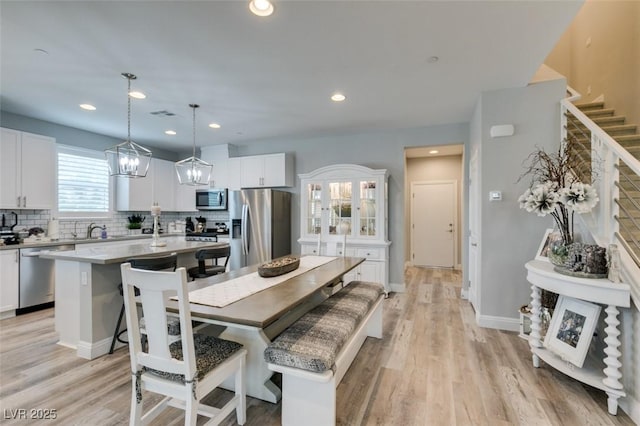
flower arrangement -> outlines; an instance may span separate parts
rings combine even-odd
[[[564,245],[567,246],[573,242],[574,236],[573,220],[575,212],[579,214],[590,212],[599,200],[596,190],[590,184],[582,183],[575,174],[579,161],[570,151],[561,147],[556,154],[551,155],[539,148],[528,157],[529,163],[525,172],[519,180],[526,176],[531,176],[532,180],[531,186],[519,198],[520,208],[544,217],[549,214],[553,217]]]

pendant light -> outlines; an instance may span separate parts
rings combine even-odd
[[[132,178],[146,177],[152,155],[151,151],[137,144],[131,140],[130,132],[131,112],[131,98],[129,94],[131,91],[131,80],[138,78],[134,75],[129,73],[122,73],[122,76],[128,80],[127,103],[128,107],[127,116],[127,140],[104,151],[108,163],[110,175]]]
[[[200,185],[209,185],[210,178],[213,166],[210,164],[200,159],[196,158],[195,153],[196,146],[195,143],[196,138],[195,135],[196,131],[195,116],[195,112],[199,105],[195,104],[189,104],[193,111],[193,153],[192,157],[180,161],[175,164],[176,171],[178,176],[179,183],[183,185],[189,185],[193,186]]]

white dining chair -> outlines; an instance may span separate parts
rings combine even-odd
[[[147,424],[169,406],[185,409],[185,425],[195,425],[198,413],[211,418],[210,424],[218,424],[235,409],[238,424],[245,424],[246,408],[245,368],[246,350],[238,343],[200,334],[193,334],[188,297],[186,270],[180,267],[174,272],[163,272],[133,269],[128,262],[121,266],[132,375],[132,391],[130,421],[131,425]],[[225,380],[235,374],[235,396],[220,409],[199,402]],[[182,339],[171,344],[167,326],[167,300],[176,294]],[[141,342],[135,288],[139,289],[138,300],[141,304],[146,320],[147,345],[144,351]],[[143,414],[143,391],[153,392],[166,396],[161,401]]]

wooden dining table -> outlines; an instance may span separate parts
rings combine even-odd
[[[363,262],[365,258],[351,257],[336,257],[336,258],[277,284],[222,307],[211,306],[200,303],[190,303],[192,320],[223,326],[224,330],[218,337],[243,344],[247,350],[246,379],[247,395],[274,403],[280,401],[281,389],[271,381],[272,372],[267,367],[263,354],[270,342],[285,329],[307,312],[330,296],[341,287],[343,276]],[[219,275],[197,280],[189,283],[190,292],[229,281],[253,273],[258,281],[262,279],[256,273],[258,265],[254,265]],[[171,313],[177,313],[177,303],[169,301],[168,308]],[[233,380],[228,380],[222,387],[233,389]]]

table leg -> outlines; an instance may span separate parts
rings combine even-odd
[[[602,381],[605,385],[613,389],[623,389],[623,385],[620,380],[622,376],[620,369],[622,365],[620,361],[621,353],[618,348],[622,344],[618,338],[620,334],[619,327],[620,322],[617,317],[619,312],[615,306],[610,305],[605,309],[606,315],[605,322],[607,325],[605,332],[607,336],[604,341],[607,345],[604,351],[606,355],[604,362],[607,367],[603,371],[606,376]]]
[[[541,317],[541,289],[533,284],[531,287],[532,291],[531,296],[532,300],[531,327],[531,332],[529,338],[529,343],[532,350],[535,348],[541,348],[542,346],[540,331]],[[535,368],[540,368],[540,359],[534,352],[532,355],[532,363]]]
[[[247,395],[276,404],[281,399],[281,390],[271,381],[272,371],[268,369],[264,357],[264,351],[270,342],[261,329],[227,326],[224,332],[220,333],[220,338],[237,342],[243,344],[247,351],[246,370],[245,378],[246,382]],[[233,390],[235,385],[232,377],[223,383],[222,387],[226,389]]]

